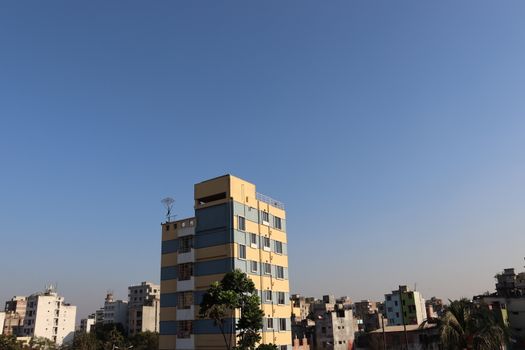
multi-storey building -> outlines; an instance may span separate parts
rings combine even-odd
[[[24,323],[24,335],[27,337],[43,337],[49,339],[59,345],[67,343],[73,339],[75,329],[76,307],[64,302],[64,298],[58,295],[53,288],[47,288],[44,292],[31,295],[27,299],[27,305]]]
[[[81,318],[80,325],[80,332],[85,333],[90,333],[96,323],[96,315],[94,314],[92,314],[87,317],[88,318],[82,319]]]
[[[4,322],[6,317],[6,313],[4,312],[0,312],[0,335],[3,335],[4,327]]]
[[[225,175],[196,184],[194,189],[195,217],[182,220],[165,222],[162,226],[161,298],[160,349],[223,349],[224,341],[219,329],[212,320],[200,319],[196,307],[212,282],[221,280],[225,273],[238,269],[246,273],[254,282],[261,300],[264,316],[261,342],[277,344],[283,349],[291,350],[291,335],[286,226],[286,215],[283,204],[256,192],[255,185],[231,175]],[[236,341],[235,323],[238,313],[226,323],[231,330],[226,338]]]
[[[128,287],[128,330],[130,335],[134,335],[137,333],[148,331],[155,332],[159,332],[160,300],[160,286],[149,282],[143,282],[139,285]]]
[[[105,300],[104,306],[103,321],[104,324],[121,324],[123,328],[127,331],[128,321],[128,302],[121,300],[113,300],[113,293],[107,293]]]
[[[385,295],[385,301],[386,313],[389,325],[417,324],[418,325],[427,319],[426,314],[425,300],[424,300],[419,292],[410,290],[405,286],[399,286],[399,289]]]
[[[3,334],[8,335],[23,336],[23,328],[25,315],[26,311],[27,299],[25,296],[15,296],[10,300],[5,303],[5,320],[0,326],[3,326]]]
[[[354,335],[354,322],[352,312],[352,310],[345,308],[344,304],[334,304],[333,307],[327,307],[325,312],[317,315],[315,322],[315,341],[317,349],[323,349],[342,350],[353,349]]]

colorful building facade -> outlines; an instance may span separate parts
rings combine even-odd
[[[282,203],[256,192],[256,185],[231,175],[225,175],[196,184],[194,189],[195,217],[162,223],[160,350],[185,349],[224,349],[224,339],[219,329],[211,320],[198,318],[198,310],[202,297],[212,282],[221,280],[225,273],[238,269],[246,273],[255,283],[264,313],[261,343],[275,343],[282,349],[292,350],[286,224],[286,214]],[[235,338],[235,316],[226,323],[231,331],[227,336],[231,339]]]

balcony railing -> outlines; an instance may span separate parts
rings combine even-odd
[[[274,199],[270,197],[260,193],[256,193],[256,199],[258,200],[269,204],[280,209],[284,210],[284,203],[281,202]]]

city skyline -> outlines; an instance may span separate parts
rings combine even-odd
[[[494,275],[507,267],[523,267],[525,190],[521,183],[525,175],[525,104],[520,93],[524,89],[525,33],[522,17],[525,3],[517,1],[496,4],[486,1],[425,3],[408,1],[374,3],[336,1],[329,5],[306,1],[251,3],[156,3],[147,8],[135,1],[119,4],[94,1],[89,4],[35,3],[30,7],[15,2],[0,4],[0,28],[3,53],[0,57],[0,121],[0,232],[3,248],[0,263],[10,268],[0,273],[0,298],[7,300],[16,295],[29,295],[56,281],[61,295],[78,307],[79,319],[101,307],[107,290],[114,290],[116,299],[126,299],[127,286],[145,281],[160,282],[160,229],[164,210],[159,200],[167,196],[175,197],[174,212],[180,219],[193,216],[193,183],[228,173],[253,181],[261,192],[284,202],[287,210],[291,293],[348,295],[354,300],[377,299],[402,284],[417,288],[424,296],[456,299],[494,290]]]

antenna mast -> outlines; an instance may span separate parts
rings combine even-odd
[[[171,220],[171,212],[173,205],[175,201],[174,199],[170,197],[167,197],[163,199],[162,198],[161,202],[164,206],[166,209],[166,222],[170,222]]]

